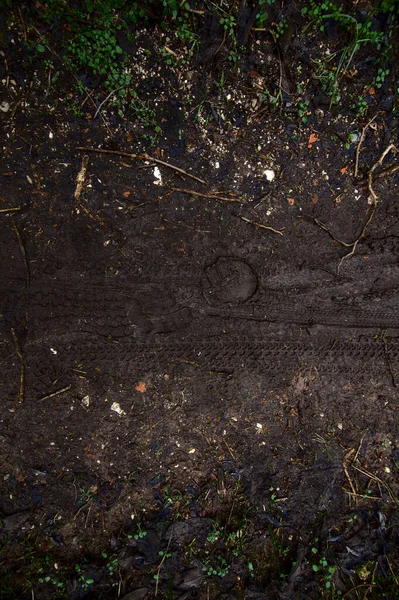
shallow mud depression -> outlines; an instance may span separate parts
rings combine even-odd
[[[245,126],[213,120],[205,127],[182,115],[185,109],[170,97],[161,101],[163,134],[152,145],[144,144],[131,121],[71,117],[36,111],[34,99],[5,115],[0,202],[0,289],[1,598],[252,598],[366,598],[396,598],[399,573],[397,515],[398,490],[399,264],[397,116],[378,112],[372,124],[364,119],[356,145],[342,144],[352,124],[347,117],[326,113],[293,131],[291,121],[279,113],[247,114]]]

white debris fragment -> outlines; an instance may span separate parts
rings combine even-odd
[[[33,181],[29,175],[26,175],[26,177],[27,181],[31,184],[33,184]]]
[[[86,395],[81,401],[82,405],[88,408],[90,403],[90,399],[89,395]]]
[[[54,135],[53,132],[50,131],[49,134],[49,138],[52,139],[53,139]]]
[[[271,169],[266,169],[263,173],[267,180],[271,182],[272,181],[275,179],[275,172]]]
[[[262,424],[260,423],[256,423],[256,426],[259,431],[261,431],[263,428]]]
[[[4,101],[0,104],[0,110],[5,113],[8,112],[9,108],[10,108],[10,104],[8,102]]]
[[[111,410],[115,412],[120,416],[122,416],[126,414],[126,412],[120,407],[119,403],[115,402],[113,402],[111,406]]]
[[[196,451],[196,449],[194,448],[192,449],[190,449],[188,453],[191,454],[195,453]]]
[[[157,185],[162,185],[163,182],[162,181],[161,173],[158,167],[156,165],[154,168],[154,178],[155,176],[154,184]]]
[[[51,353],[55,355],[57,355],[58,352],[54,348],[50,348]]]

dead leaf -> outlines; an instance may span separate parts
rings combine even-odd
[[[146,391],[146,386],[145,382],[139,382],[138,385],[135,386],[135,390],[141,393],[145,393]]]
[[[317,194],[315,194],[317,193],[313,194],[312,201],[313,204],[317,204],[319,200],[319,198]]]
[[[125,167],[130,168],[132,168],[133,165],[125,162],[124,161],[120,161],[120,164]]]
[[[368,94],[372,96],[375,95],[376,92],[374,87],[371,87],[368,92],[370,93]]]
[[[314,142],[315,143],[318,139],[317,134],[311,133],[309,137],[308,144],[308,148],[311,148]]]

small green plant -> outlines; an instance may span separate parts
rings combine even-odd
[[[279,22],[274,24],[273,30],[272,31],[274,39],[277,40],[283,35],[285,31],[288,27],[288,23],[286,18],[283,14]]]
[[[367,113],[369,106],[367,101],[363,96],[359,96],[356,102],[355,102],[351,104],[351,109],[355,112],[358,117],[362,117],[363,116]]]
[[[268,10],[267,12],[267,7],[271,6],[274,4],[275,0],[264,0],[259,3],[259,11],[256,16],[256,26],[259,28],[263,28],[265,25],[269,17]]]
[[[226,576],[229,572],[230,568],[228,563],[226,559],[222,556],[220,554],[216,554],[203,566],[202,571],[208,576],[217,576],[222,578]]]
[[[379,68],[377,72],[377,74],[373,81],[373,85],[378,89],[380,89],[383,85],[387,76],[389,75],[390,71],[389,69],[385,69]]]
[[[137,540],[142,539],[147,535],[147,531],[143,528],[141,522],[139,521],[138,520],[136,524],[137,528],[137,532],[136,532],[133,537]]]
[[[88,574],[82,568],[79,564],[75,564],[75,570],[77,574],[77,581],[81,587],[83,591],[88,591],[93,583],[94,583],[94,579],[88,576]]]
[[[308,117],[310,101],[307,99],[305,100],[300,100],[298,103],[298,116],[303,124],[306,124],[308,121]]]
[[[318,551],[316,547],[312,547],[311,551],[314,557],[314,561],[312,564],[312,570],[320,575],[323,584],[326,590],[333,590],[337,596],[343,596],[340,590],[335,588],[332,578],[336,571],[336,567],[329,565],[327,558],[323,555],[318,557]]]
[[[112,580],[116,578],[116,571],[118,570],[119,566],[118,558],[115,556],[109,556],[106,551],[102,552],[102,557],[107,560],[106,567],[108,571],[109,576]],[[115,586],[119,584],[118,583],[114,581],[111,586]]]

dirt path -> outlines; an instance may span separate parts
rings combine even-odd
[[[163,136],[151,148],[139,138],[132,123],[80,119],[39,110],[33,99],[19,106],[10,94],[12,109],[5,117],[0,198],[0,247],[2,271],[0,303],[1,476],[0,527],[2,580],[0,598],[159,598],[357,598],[353,589],[369,589],[367,598],[397,598],[398,398],[399,358],[398,173],[379,175],[389,164],[399,164],[394,148],[368,180],[367,175],[395,138],[396,122],[387,114],[378,114],[362,140],[357,178],[354,171],[358,142],[347,147],[346,140],[353,127],[347,116],[327,113],[302,126],[280,113],[251,117],[242,128],[230,123],[199,125],[171,97],[164,102]],[[158,162],[77,150],[80,146],[154,156]]]

